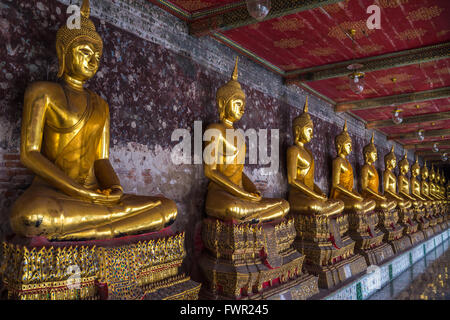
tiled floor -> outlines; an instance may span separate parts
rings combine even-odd
[[[412,267],[408,269],[379,291],[372,295],[368,300],[450,300],[450,251],[449,246],[450,242],[450,238],[443,242],[430,252],[423,258],[415,263]]]

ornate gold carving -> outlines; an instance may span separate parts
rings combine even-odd
[[[27,300],[94,299],[99,299],[98,283],[107,284],[110,297],[114,299],[129,298],[133,299],[140,298],[147,293],[187,281],[189,277],[179,273],[179,269],[186,254],[184,246],[185,233],[181,233],[172,237],[141,241],[137,243],[117,247],[89,246],[74,246],[43,247],[29,249],[25,246],[3,243],[2,265],[0,269],[9,298]],[[79,271],[79,288],[70,285],[74,269]]]

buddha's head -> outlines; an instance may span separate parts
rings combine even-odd
[[[377,150],[374,144],[374,133],[372,133],[372,135],[370,143],[365,146],[364,145],[363,152],[364,158],[366,163],[370,164],[374,163],[377,159]]]
[[[434,170],[434,166],[432,163],[430,174],[429,173],[430,181],[432,182],[436,181],[435,180],[436,175]]]
[[[350,154],[352,150],[352,142],[347,130],[347,122],[345,119],[345,122],[343,130],[335,139],[335,144],[336,150],[338,155],[346,156]]]
[[[235,67],[233,72],[232,77],[228,82],[217,90],[216,96],[216,100],[219,113],[219,117],[221,121],[226,120],[230,122],[234,122],[240,120],[244,114],[245,108],[246,98],[245,94],[241,88],[241,86],[237,80],[238,78],[238,58],[236,58]]]
[[[412,177],[417,177],[420,173],[420,165],[418,161],[418,156],[416,156],[415,161],[411,168],[411,173]]]
[[[56,38],[56,47],[59,64],[59,68],[58,77],[62,77],[65,74],[75,79],[83,82],[88,80],[95,75],[99,67],[99,62],[102,55],[103,45],[102,40],[93,23],[89,18],[90,14],[90,9],[89,0],[83,0],[81,11],[80,24],[80,28],[69,29],[66,24],[58,30]]]
[[[308,97],[306,97],[303,114],[295,118],[292,125],[293,129],[294,140],[303,143],[307,143],[311,141],[313,137],[313,123],[309,115],[308,110]]]
[[[400,160],[398,164],[399,166],[400,174],[402,175],[406,175],[408,173],[409,169],[409,162],[407,158],[407,153],[405,149],[404,157]]]
[[[421,169],[421,175],[422,181],[424,181],[428,178],[429,174],[428,168],[427,167],[426,162],[425,160],[423,167]]]
[[[389,153],[384,157],[385,165],[385,169],[388,170],[393,170],[396,166],[396,157],[394,151],[396,146],[392,145],[390,153]]]

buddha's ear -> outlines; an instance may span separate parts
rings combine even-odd
[[[219,118],[220,120],[224,118],[225,114],[225,99],[221,98],[217,98],[217,105],[219,113]]]
[[[57,43],[56,46],[57,55],[59,63],[58,79],[59,78],[61,78],[64,73],[65,67],[65,56],[66,54],[64,46],[62,43]]]

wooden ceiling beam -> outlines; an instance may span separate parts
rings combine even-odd
[[[202,36],[218,32],[228,31],[237,28],[256,23],[258,21],[250,15],[244,1],[242,6],[241,6],[222,13],[192,21],[189,24],[189,34],[197,36]],[[313,9],[319,7],[344,1],[345,0],[305,0],[301,1],[297,0],[272,0],[271,9],[268,15],[264,19],[264,21],[283,16]]]
[[[389,140],[395,140],[412,139],[417,138],[417,133],[415,130],[414,132],[397,134],[388,135],[387,138]],[[431,130],[425,131],[425,137],[430,137],[443,136],[450,135],[450,129],[441,129],[437,130]]]
[[[437,156],[435,157],[440,156],[444,153],[450,153],[449,150],[441,150],[437,152],[436,153],[432,151],[417,151],[416,150],[415,155],[422,156],[432,156],[430,157]]]
[[[363,110],[375,108],[383,106],[401,105],[409,103],[420,102],[450,97],[450,87],[443,87],[441,88],[424,91],[402,94],[398,95],[386,96],[376,98],[353,101],[338,103],[335,107],[335,112],[342,112],[354,110]]]
[[[450,111],[446,111],[448,112],[433,113],[407,117],[403,118],[402,124],[395,124],[392,119],[375,121],[370,121],[366,123],[366,128],[369,129],[381,128],[395,126],[399,128],[412,124],[422,123],[434,121],[438,121],[450,119]]]
[[[376,56],[350,60],[342,62],[319,66],[287,72],[285,76],[286,80],[286,84],[294,83],[297,81],[314,81],[346,76],[350,73],[347,67],[352,64],[363,64],[363,67],[357,71],[368,72],[390,69],[392,68],[417,64],[449,58],[450,42],[440,44],[390,53]]]

